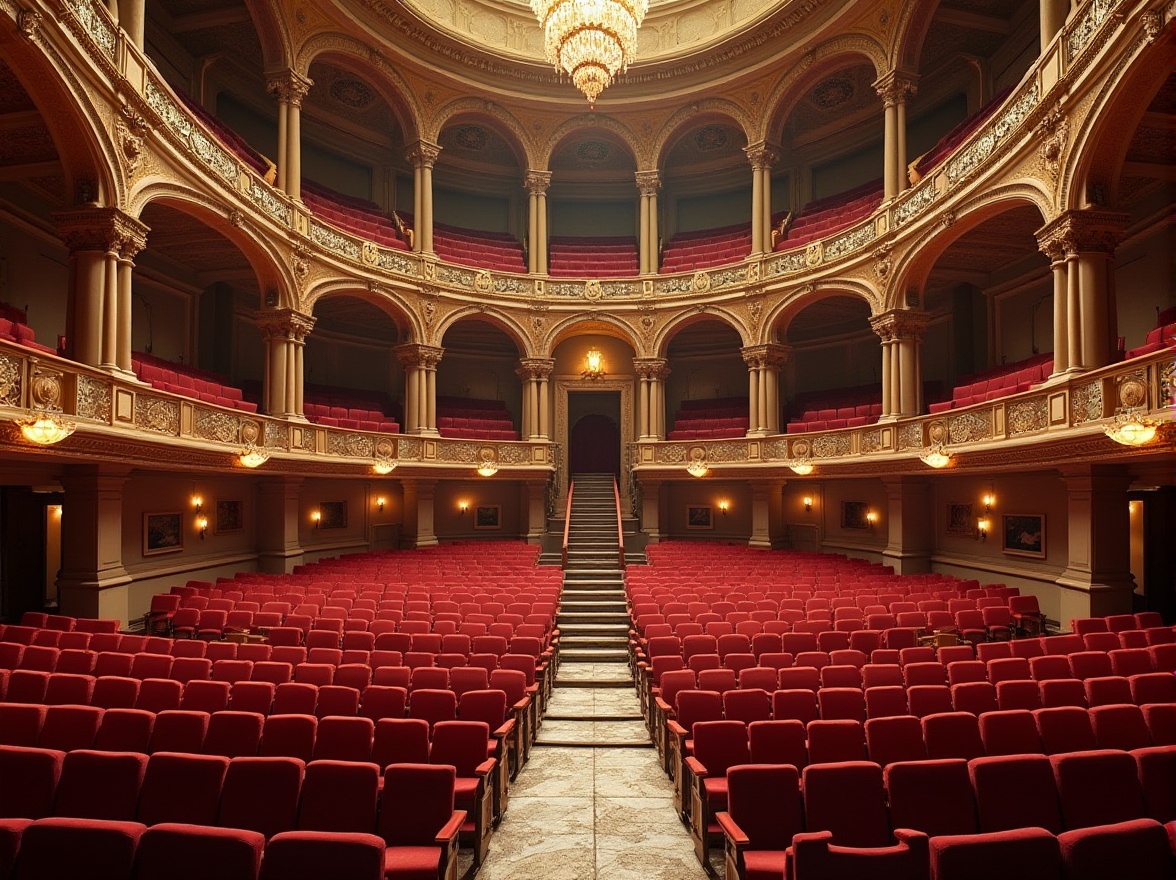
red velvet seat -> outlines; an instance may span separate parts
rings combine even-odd
[[[1049,832],[1040,828],[1029,827],[970,835],[944,835],[930,841],[931,872],[932,880],[980,880],[999,876],[1003,880],[1062,880],[1061,858],[1057,839]]]
[[[54,815],[117,821],[134,821],[140,790],[148,761],[147,755],[140,753],[111,753],[88,750],[77,750],[66,753],[57,790]]]
[[[147,829],[140,839],[135,861],[135,880],[199,880],[214,876],[221,880],[258,880],[265,837],[258,832],[233,828],[197,827],[190,824],[161,823]]]
[[[1061,810],[1053,771],[1049,758],[1039,755],[1015,755],[977,758],[969,762],[969,770],[976,799],[980,832],[995,832],[1036,826],[1058,834],[1062,829]]]
[[[881,767],[868,761],[849,761],[833,764],[811,764],[803,770],[803,786],[806,828],[810,831],[832,831],[831,842],[840,846],[863,847],[884,847],[890,844],[890,835]]]
[[[240,757],[231,761],[224,779],[217,824],[223,827],[240,828],[258,832],[269,838],[280,832],[296,828],[299,797],[306,765],[301,760],[281,757]]]
[[[744,764],[728,768],[728,809],[716,813],[716,820],[725,837],[729,872],[733,867],[740,878],[748,880],[772,880],[781,876],[784,870],[785,852],[792,842],[793,836],[804,829],[797,767],[784,765]]]
[[[385,842],[384,876],[390,880],[432,880],[453,876],[456,869],[459,830],[467,818],[465,810],[455,809],[456,772],[452,766],[412,764],[394,764],[385,769],[378,832]]]
[[[807,729],[809,760],[811,764],[818,764],[862,761],[865,757],[865,746],[863,723],[855,720],[826,720],[822,719],[808,723]]]
[[[912,828],[933,836],[947,834],[971,834],[977,831],[975,803],[966,761],[962,759],[945,759],[892,763],[884,769],[884,781],[888,797],[891,823],[894,828]]]
[[[1097,750],[1055,755],[1050,758],[1057,785],[1065,828],[1069,830],[1132,820],[1145,817],[1145,807],[1135,759],[1127,753],[1114,750]]]
[[[868,758],[883,767],[898,762],[927,760],[927,750],[923,737],[920,719],[907,715],[868,719],[864,724]]]
[[[466,819],[461,828],[462,836],[467,837],[474,850],[474,865],[481,865],[487,854],[492,821],[493,776],[497,763],[494,758],[487,758],[490,731],[488,725],[482,722],[464,721],[442,721],[433,725],[429,764],[447,764],[456,768],[456,779],[454,792],[456,808],[466,811]]]
[[[140,791],[137,819],[147,825],[172,822],[206,825],[215,825],[223,779],[227,770],[229,758],[214,756],[161,752],[151,755]]]
[[[322,760],[306,765],[298,816],[298,830],[331,832],[368,833],[376,827],[377,803],[381,776],[379,767],[372,763]]]
[[[1034,717],[1030,710],[1008,710],[985,713],[979,716],[979,728],[986,754],[990,756],[1018,754],[1043,754],[1043,748]]]
[[[55,796],[62,770],[65,754],[61,751],[13,745],[0,745],[0,806],[0,819],[14,818],[39,819],[52,814]]]
[[[23,829],[12,880],[64,880],[84,877],[89,880],[126,880],[131,874],[140,840],[146,829],[141,823],[55,817],[34,821]]]
[[[285,831],[271,837],[265,847],[259,880],[315,880],[322,877],[330,877],[334,880],[384,880],[385,844],[383,839],[373,834],[354,833],[350,834],[303,831]]]

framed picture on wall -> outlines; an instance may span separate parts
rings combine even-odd
[[[215,506],[214,533],[219,534],[235,532],[242,530],[244,526],[243,515],[243,506],[240,499],[218,499]]]
[[[143,525],[143,555],[150,555],[180,551],[182,550],[184,541],[183,518],[181,512],[167,512],[163,513],[145,513]]]
[[[481,529],[492,530],[501,528],[501,505],[481,505],[475,507],[473,525],[474,529]]]
[[[843,501],[841,507],[841,528],[848,529],[866,530],[871,526],[868,519],[869,503],[862,501]]]
[[[1002,519],[1002,549],[1005,554],[1044,558],[1046,554],[1045,514],[1003,514]]]
[[[713,529],[713,512],[711,506],[697,506],[691,505],[687,507],[686,525],[687,529]]]
[[[976,521],[973,515],[973,505],[969,503],[949,503],[947,507],[947,534],[966,537],[976,537]]]
[[[321,514],[319,529],[345,529],[348,524],[347,501],[326,501],[320,503],[319,510]]]

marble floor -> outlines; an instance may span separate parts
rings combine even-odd
[[[489,857],[478,875],[481,880],[703,880],[707,876],[695,858],[689,833],[674,812],[671,783],[662,770],[653,746],[603,747],[537,746],[511,789],[510,807],[491,840]],[[544,721],[539,742],[649,742],[634,689],[559,687],[558,680],[612,680],[629,674],[624,664],[562,664],[547,714],[564,720]],[[627,716],[630,720],[593,721],[594,716]]]

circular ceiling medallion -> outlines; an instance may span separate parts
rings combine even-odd
[[[359,80],[351,79],[338,79],[331,83],[329,91],[331,96],[335,101],[355,109],[365,109],[374,99],[375,95],[369,86]]]
[[[586,140],[577,145],[575,149],[575,155],[580,161],[588,163],[597,163],[605,161],[610,157],[612,150],[611,146],[606,142],[597,140]]]
[[[471,151],[482,151],[486,146],[488,138],[485,130],[477,126],[465,125],[456,129],[453,138],[454,145],[460,148]]]
[[[712,125],[700,129],[695,136],[695,145],[699,152],[712,152],[721,150],[728,145],[729,136],[724,126]]]
[[[815,86],[812,92],[813,101],[819,107],[827,110],[841,105],[851,100],[855,92],[854,84],[851,80],[841,77],[830,77]]]

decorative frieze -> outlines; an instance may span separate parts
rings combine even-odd
[[[178,401],[140,394],[136,396],[134,411],[135,427],[167,435],[178,436],[180,429],[180,405]]]
[[[77,397],[76,414],[81,418],[89,419],[106,424],[110,424],[112,409],[111,398],[112,384],[86,375],[79,375],[77,383]]]
[[[91,0],[74,0],[71,7],[82,29],[109,60],[114,61],[116,57],[118,35],[117,30],[108,20],[107,15]]]
[[[12,407],[20,407],[22,403],[22,360],[8,355],[0,355],[0,403]]]
[[[1040,99],[1040,87],[1034,79],[1026,86],[1025,90],[994,119],[982,128],[979,136],[974,136],[965,150],[949,161],[947,168],[947,178],[953,187],[970,176],[986,162],[1029,115]]]
[[[1071,424],[1078,425],[1101,418],[1103,413],[1103,402],[1102,381],[1097,381],[1072,388],[1070,392],[1070,402]]]
[[[933,177],[909,193],[894,210],[893,214],[895,227],[901,227],[920,215],[934,203],[939,194]]]
[[[198,438],[226,444],[238,441],[240,425],[238,418],[226,412],[196,407],[193,429],[193,434]]]
[[[268,448],[275,448],[284,449],[289,447],[289,430],[286,425],[278,422],[265,422],[264,445]],[[303,449],[307,451],[315,451],[315,435],[313,430],[303,429],[302,433],[303,439]]]
[[[852,452],[852,438],[850,433],[843,433],[822,434],[813,439],[811,446],[813,458],[829,458],[847,456]]]
[[[876,239],[877,233],[875,224],[872,220],[859,227],[837,236],[825,243],[823,249],[823,260],[835,259],[860,249]]]
[[[1067,62],[1071,61],[1086,47],[1100,27],[1118,4],[1119,0],[1093,0],[1070,26],[1066,41],[1067,55]]]
[[[897,433],[897,448],[899,451],[910,449],[922,448],[924,446],[922,432],[922,425],[919,423],[906,423],[899,426]]]
[[[252,178],[249,192],[251,200],[265,213],[277,219],[286,226],[291,225],[292,215],[292,207],[280,198],[276,191],[259,180]]]
[[[361,246],[359,242],[343,235],[335,230],[313,220],[310,224],[310,236],[313,241],[324,248],[353,260],[361,260]]]
[[[1006,410],[1006,426],[1009,436],[1013,436],[1045,430],[1048,426],[1048,412],[1047,397],[1036,397],[1028,400],[1018,401],[1009,405]]]
[[[343,457],[358,457],[369,458],[373,457],[373,441],[371,437],[358,434],[328,431],[327,436],[326,453]]]
[[[993,435],[991,410],[964,412],[950,419],[948,425],[948,439],[953,444],[958,444],[990,439]]]

